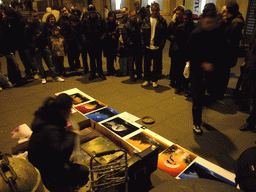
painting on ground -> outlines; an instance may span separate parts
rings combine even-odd
[[[84,114],[97,110],[101,108],[106,107],[106,105],[96,100],[85,104],[84,104],[76,106],[74,108],[83,114]]]
[[[102,109],[101,109],[97,111],[91,112],[93,113],[89,113],[85,115],[86,117],[91,119],[97,122],[99,122],[105,120],[118,114],[120,113],[111,108],[107,107]]]
[[[158,147],[158,153],[160,153],[164,150],[170,146],[168,145],[144,131],[132,137],[127,139],[126,141],[135,147],[141,150],[142,151],[149,147],[151,147],[153,145],[157,147]]]
[[[103,125],[113,132],[120,136],[121,137],[123,137],[139,129],[139,128],[131,124],[123,119],[122,119],[118,117],[115,118],[110,120],[103,123],[101,124]]]
[[[171,175],[175,177],[179,175],[186,167],[188,167],[197,156],[194,154],[174,144],[173,145],[165,150],[160,154],[159,153],[158,164],[158,168],[159,168]]]
[[[204,166],[196,162],[194,162],[191,166],[187,168],[184,172],[179,175],[179,178],[183,179],[186,178],[200,178],[209,179],[222,182],[235,186],[235,183],[231,181],[227,178],[226,178]]]

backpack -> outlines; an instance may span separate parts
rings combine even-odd
[[[251,147],[244,151],[235,162],[234,165],[234,169],[236,177],[235,179],[236,185],[239,184],[240,189],[246,192],[256,192],[256,147]]]

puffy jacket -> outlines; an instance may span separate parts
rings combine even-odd
[[[154,46],[158,46],[160,48],[158,49],[163,49],[165,45],[166,40],[166,36],[167,24],[165,19],[161,16],[159,16],[157,20],[156,28],[155,33],[154,42]],[[150,46],[151,32],[151,28],[150,17],[147,17],[143,20],[141,28],[142,34],[142,45],[145,49],[145,47]]]

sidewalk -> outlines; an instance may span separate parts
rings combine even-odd
[[[126,111],[140,118],[147,116],[152,116],[155,120],[155,124],[145,126],[149,129],[176,144],[217,165],[233,173],[233,163],[244,150],[255,145],[255,133],[239,131],[239,127],[244,124],[246,119],[249,115],[238,110],[240,106],[235,105],[231,97],[227,97],[221,101],[203,109],[203,122],[207,125],[202,136],[198,136],[194,134],[192,129],[191,98],[186,98],[183,94],[179,95],[174,95],[174,89],[170,88],[168,79],[162,79],[157,83],[160,85],[157,89],[151,86],[144,88],[140,87],[143,81],[139,80],[133,83],[129,79],[129,77],[109,77],[103,82],[99,77],[92,81],[88,81],[89,74],[80,76],[72,75],[66,78],[64,83],[53,82],[50,77],[47,78],[48,82],[44,85],[38,80],[29,83],[22,87],[17,88],[5,89],[0,92],[0,131],[1,135],[0,144],[0,151],[7,153],[11,153],[11,147],[17,144],[17,139],[11,139],[11,132],[16,126],[26,123],[29,127],[33,119],[33,114],[38,108],[46,97],[52,96],[56,93],[73,88],[77,88],[92,97],[106,104],[110,107],[120,112]],[[159,169],[152,174],[152,182],[155,187],[165,181],[175,179],[161,170]],[[163,75],[169,75],[170,60],[168,53],[169,44],[167,43],[164,50],[163,57]],[[239,59],[237,66],[232,69],[232,76],[229,83],[229,88],[235,88],[236,82],[239,75],[239,67],[242,63],[244,59]],[[4,58],[1,58],[3,74],[6,74],[6,63]],[[103,57],[103,68],[106,73],[106,61]],[[24,77],[24,69],[19,60],[20,68]],[[67,59],[65,56],[65,67],[68,67]],[[140,119],[138,123],[144,125]]]

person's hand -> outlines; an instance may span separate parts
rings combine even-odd
[[[214,71],[214,67],[212,63],[204,62],[201,64],[202,69],[207,72],[211,72]]]
[[[70,126],[66,128],[66,131],[74,132],[75,133],[79,135],[80,135],[80,131],[79,131],[75,129],[71,126]]]

